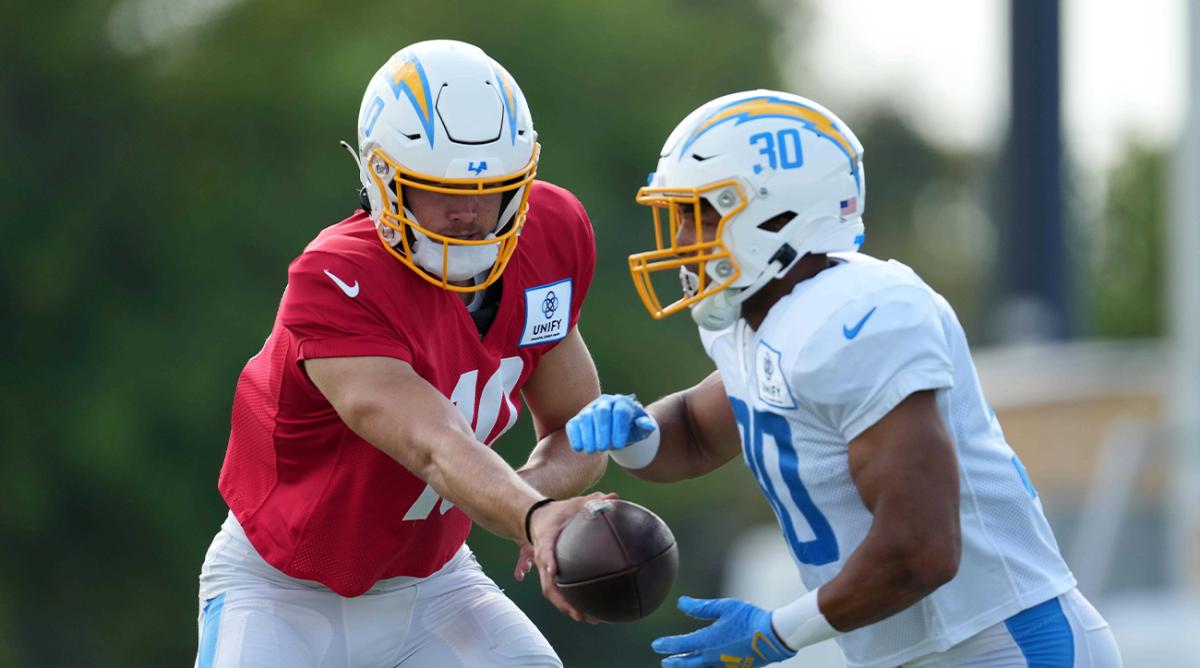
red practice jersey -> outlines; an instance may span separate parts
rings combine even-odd
[[[355,434],[305,375],[302,360],[329,357],[384,356],[402,360],[456,405],[472,426],[479,441],[489,445],[515,423],[521,406],[520,391],[543,355],[573,328],[593,274],[595,255],[592,227],[580,202],[566,190],[543,182],[532,183],[527,219],[514,255],[502,276],[499,306],[490,328],[482,337],[459,295],[428,283],[387,253],[364,211],[324,230],[289,267],[288,283],[271,333],[262,350],[247,363],[238,380],[232,412],[231,433],[218,487],[252,544],[267,562],[290,576],[318,581],[342,596],[359,596],[382,578],[429,575],[439,569],[465,542],[472,521],[409,470]]]

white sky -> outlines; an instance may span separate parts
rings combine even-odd
[[[789,76],[806,83],[800,92],[825,104],[845,118],[854,118],[853,107],[866,103],[894,105],[920,134],[946,147],[995,148],[1008,122],[1009,86],[1009,4],[1007,0],[908,0],[902,3],[877,0],[811,0],[811,13],[805,26],[794,26],[785,63],[793,63]],[[1062,0],[1062,99],[1065,136],[1069,149],[1094,169],[1103,169],[1120,158],[1124,146],[1132,139],[1162,144],[1178,136],[1183,117],[1186,45],[1185,0]]]

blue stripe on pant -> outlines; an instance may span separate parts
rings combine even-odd
[[[1054,598],[1025,610],[1005,621],[1005,625],[1024,656],[1029,668],[1072,668],[1074,664],[1074,641],[1069,622],[1063,612],[1058,598]]]
[[[198,668],[211,668],[215,659],[219,629],[220,619],[226,594],[222,594],[209,600],[205,603],[203,628],[198,653]]]

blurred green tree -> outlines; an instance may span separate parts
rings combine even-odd
[[[45,6],[19,0],[0,9],[0,55],[15,65],[0,72],[0,180],[3,336],[8,351],[0,384],[6,503],[0,505],[0,568],[13,575],[0,581],[0,665],[187,665],[195,652],[195,575],[225,509],[214,487],[227,433],[231,392],[240,366],[256,351],[269,328],[290,261],[313,235],[357,207],[357,176],[336,141],[353,138],[362,87],[394,50],[420,38],[452,37],[477,43],[507,66],[525,89],[544,145],[541,176],[576,191],[591,212],[600,244],[600,268],[583,326],[607,384],[654,395],[702,377],[705,361],[686,322],[660,327],[647,318],[629,288],[624,259],[650,225],[631,200],[669,128],[699,101],[740,88],[778,85],[770,52],[775,26],[760,6],[702,1],[574,3],[315,2],[127,0]],[[643,652],[663,621],[596,629],[573,625],[542,600],[535,583],[513,586],[514,547],[478,531],[472,539],[487,569],[530,612],[572,666],[604,665],[617,644]],[[737,526],[737,488],[723,488],[720,477],[694,486],[652,489],[617,473],[604,482],[653,507],[678,526],[687,564],[714,563],[721,546],[690,536],[689,524]],[[523,460],[533,437],[526,422],[499,447],[511,461]],[[682,583],[704,591],[707,573],[688,572]]]
[[[1088,303],[1086,329],[1090,335],[1106,338],[1158,337],[1165,333],[1164,239],[1166,190],[1166,158],[1161,150],[1134,144],[1127,149],[1126,154],[1107,176],[1107,190],[1102,212],[1089,228],[1076,232],[1086,243],[1082,245],[1092,251],[1083,264],[1088,287],[1084,297]]]

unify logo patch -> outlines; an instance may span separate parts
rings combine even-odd
[[[525,325],[519,345],[523,347],[561,340],[567,335],[572,294],[572,279],[564,279],[557,282],[525,290]]]
[[[787,409],[796,408],[796,403],[786,379],[786,375],[781,364],[781,353],[764,342],[760,341],[755,351],[755,372],[759,398],[765,403],[770,406]]]

